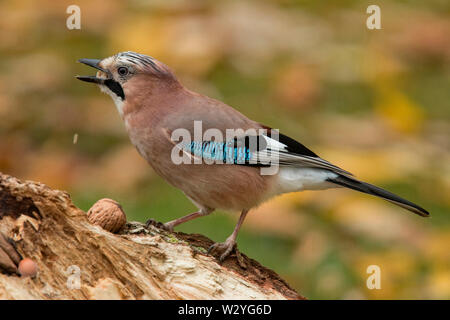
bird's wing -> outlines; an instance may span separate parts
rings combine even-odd
[[[217,141],[191,141],[187,144],[177,144],[173,141],[170,141],[185,153],[193,158],[201,158],[229,164],[261,167],[279,164],[281,166],[301,167],[327,169],[339,174],[347,176],[352,176],[352,174],[338,167],[323,159],[299,142],[268,127],[262,127],[267,130],[265,134],[253,135],[246,134],[236,137],[230,141],[219,142]],[[166,135],[170,140],[170,133]]]
[[[258,144],[259,148],[252,153],[257,160],[262,163],[272,162],[273,163],[277,161],[280,166],[302,167],[326,169],[333,171],[333,172],[347,176],[351,176],[351,173],[323,159],[302,144],[291,138],[278,132],[275,136],[271,135],[259,135],[260,139],[264,139],[264,142]]]

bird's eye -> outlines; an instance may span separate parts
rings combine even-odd
[[[119,75],[124,76],[128,74],[129,72],[127,68],[125,67],[119,67],[118,70]]]

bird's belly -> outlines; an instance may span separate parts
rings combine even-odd
[[[192,200],[197,204],[204,207],[231,210],[238,210],[249,209],[257,205],[266,199],[267,190],[270,188],[271,176],[260,176],[258,168],[253,168],[234,165],[220,164],[206,165],[208,164],[183,164],[176,166],[169,166],[156,163],[152,163],[152,165],[158,173],[170,183],[181,190]]]
[[[173,146],[164,142],[165,137],[160,136],[150,140],[148,132],[140,132],[129,130],[128,132],[131,140],[139,152],[159,175],[164,178],[167,182],[183,191],[196,205],[213,209],[240,210],[252,208],[268,198],[267,195],[276,176],[261,176],[259,168],[228,164],[208,164],[204,163],[198,164],[191,163],[175,164],[171,157]]]
[[[292,192],[306,190],[318,190],[331,188],[338,186],[325,180],[328,178],[333,178],[338,175],[328,170],[312,168],[286,167],[280,167],[277,179],[278,188],[275,189],[282,193]]]

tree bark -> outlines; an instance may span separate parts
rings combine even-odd
[[[146,227],[138,222],[128,222],[117,235],[89,223],[85,213],[73,204],[68,193],[51,189],[43,184],[29,181],[23,182],[13,177],[0,173],[0,233],[14,240],[17,252],[24,258],[31,258],[38,266],[38,274],[33,278],[7,273],[4,267],[0,276],[0,299],[304,299],[275,273],[237,251],[221,264],[213,257],[206,253],[207,249],[213,242],[202,235],[177,232],[169,233],[155,226]],[[0,259],[6,253],[0,248]]]

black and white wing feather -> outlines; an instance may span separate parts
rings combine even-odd
[[[347,176],[352,176],[351,173],[323,159],[302,144],[293,139],[274,130],[269,130],[267,134],[256,136],[246,136],[235,139],[235,145],[238,149],[244,147],[249,150],[251,155],[246,163],[236,163],[246,165],[263,166],[271,164],[274,165],[296,167],[325,169]]]

